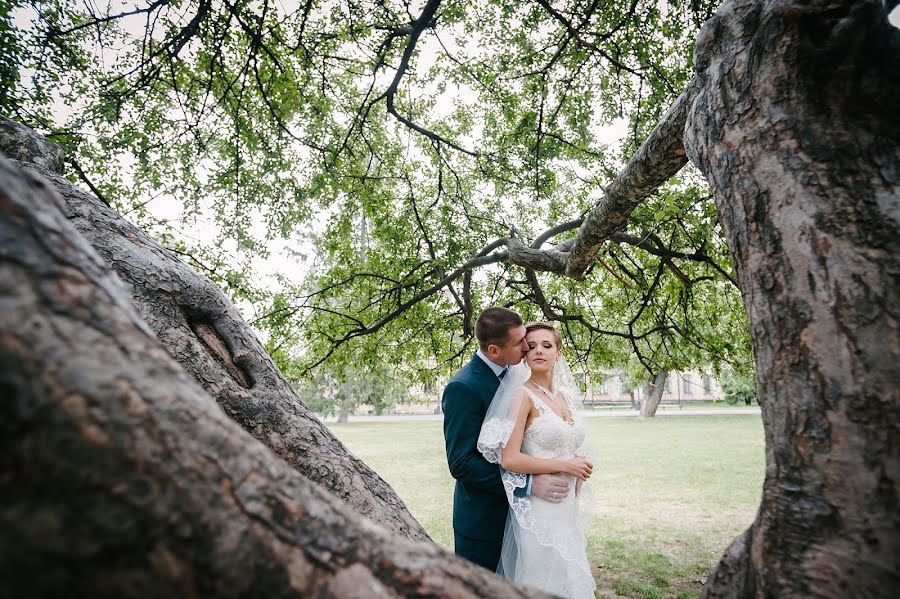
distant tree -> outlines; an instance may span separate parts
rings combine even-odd
[[[756,398],[757,393],[755,376],[744,374],[736,374],[729,371],[720,381],[724,394],[724,398],[726,402],[732,405],[742,403],[749,406]]]
[[[662,367],[646,385],[646,396],[640,408],[640,414],[642,418],[649,418],[654,417],[661,401],[669,374],[669,370]]]
[[[357,367],[347,367],[338,375],[329,374],[326,369],[318,369],[310,379],[299,382],[297,388],[300,399],[313,411],[327,417],[337,414],[339,423],[347,422],[350,415],[361,405],[370,405],[377,416],[409,397],[408,385],[397,379],[397,374],[384,371],[379,372]]]

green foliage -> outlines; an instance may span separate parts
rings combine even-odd
[[[756,377],[752,374],[743,374],[727,373],[720,382],[724,393],[724,397],[726,402],[731,405],[742,404],[750,405],[755,400],[757,400]]]
[[[214,280],[253,317],[274,359],[291,380],[326,372],[376,368],[388,354],[398,376],[429,385],[474,352],[470,323],[479,310],[493,304],[513,306],[529,319],[559,320],[575,370],[627,365],[636,380],[660,369],[740,367],[750,361],[746,318],[731,274],[730,257],[707,186],[688,168],[635,211],[623,233],[629,241],[607,242],[584,282],[528,271],[501,261],[461,274],[458,269],[496,239],[515,236],[529,243],[544,229],[579,216],[595,202],[690,78],[694,38],[716,3],[701,1],[664,6],[650,0],[554,4],[553,12],[533,2],[444,0],[403,64],[412,26],[407,3],[347,0],[290,4],[263,2],[160,1],[98,10],[79,0],[19,0],[0,16],[1,54],[19,66],[17,79],[0,60],[0,98],[4,112],[51,135],[100,192],[129,217]],[[257,268],[276,242],[293,247],[275,286],[260,278]],[[624,140],[607,148],[601,129],[618,123],[628,127]],[[181,221],[158,218],[155,197],[178,205]],[[194,239],[189,231],[206,223],[215,231],[211,239]],[[296,277],[291,275],[300,254],[314,255]],[[571,230],[548,241],[556,244],[575,234]]]
[[[352,413],[357,406],[370,405],[376,415],[380,415],[408,397],[408,385],[387,371],[377,372],[347,366],[340,374],[332,374],[321,368],[314,375],[297,386],[298,395],[307,407],[317,413],[327,417],[342,411],[348,414]]]
[[[20,33],[15,27],[12,20],[11,11],[16,7],[14,3],[0,3],[0,47],[2,51],[0,55],[0,106],[7,107],[17,106],[19,102],[18,94],[19,86],[19,64],[23,51],[21,46]]]

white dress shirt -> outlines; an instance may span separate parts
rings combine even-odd
[[[484,361],[491,369],[498,378],[500,377],[502,373],[506,371],[507,367],[499,365],[493,362],[484,354],[480,348],[476,351],[476,355]]]

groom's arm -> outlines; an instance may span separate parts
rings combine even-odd
[[[442,404],[444,415],[444,433],[448,463],[451,475],[469,486],[485,492],[505,495],[498,465],[488,462],[477,448],[477,441],[481,428],[484,415],[478,410],[479,402],[472,391],[462,381],[451,381],[444,390]]]
[[[513,494],[518,497],[523,497],[527,496],[531,494],[532,482],[532,475],[528,474],[526,477],[526,483],[525,487],[518,488],[514,490]]]

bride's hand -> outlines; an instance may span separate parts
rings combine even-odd
[[[567,460],[565,460],[566,468],[565,472],[581,480],[586,480],[591,476],[593,467],[591,462],[583,457],[577,457]]]

